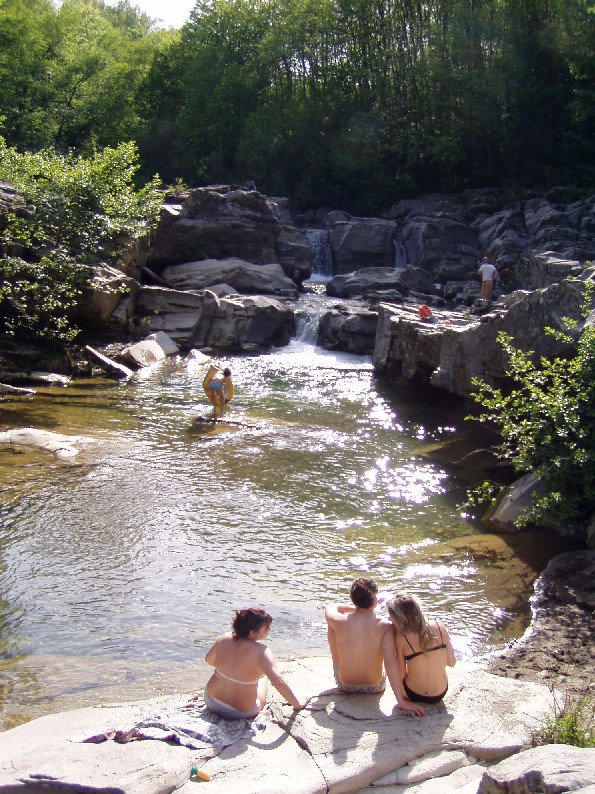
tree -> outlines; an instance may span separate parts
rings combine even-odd
[[[476,380],[477,391],[473,398],[486,410],[478,419],[494,424],[503,438],[498,453],[501,458],[510,462],[518,473],[535,472],[545,486],[545,493],[534,497],[532,509],[520,520],[555,529],[563,534],[584,532],[595,509],[595,311],[591,311],[579,337],[574,355],[535,362],[533,351],[522,351],[514,345],[511,336],[501,333],[499,339],[509,358],[507,373],[514,385],[510,391],[505,392]],[[574,343],[571,336],[546,328],[545,332],[556,336],[570,346]],[[592,282],[587,282],[585,306],[590,305],[594,289]]]
[[[134,100],[139,85],[149,69],[153,54],[170,33],[153,29],[151,20],[124,0],[115,7],[108,6],[101,0],[64,0],[58,9],[48,0],[4,0],[0,7],[0,113],[4,118],[5,136],[9,144],[17,146],[21,151],[53,147],[64,152],[75,149],[80,153],[90,154],[95,147],[114,145],[134,137],[139,127],[138,111]]]
[[[6,333],[16,333],[60,343],[71,341],[79,331],[71,322],[72,310],[83,286],[89,281],[89,267],[80,267],[118,257],[117,241],[122,236],[139,237],[156,223],[162,200],[157,190],[158,177],[139,190],[134,189],[134,177],[138,167],[137,151],[133,143],[122,144],[115,149],[107,148],[89,158],[58,154],[49,149],[33,154],[20,154],[0,137],[0,179],[12,182],[29,206],[28,212],[10,215],[2,239],[4,255],[0,262],[0,302],[4,309],[0,329]]]

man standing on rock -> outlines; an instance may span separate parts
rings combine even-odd
[[[487,256],[482,259],[482,262],[476,274],[480,277],[481,281],[480,298],[491,301],[493,292],[498,276],[498,272],[495,266],[490,261]]]

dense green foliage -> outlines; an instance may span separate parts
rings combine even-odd
[[[0,240],[4,254],[0,261],[0,303],[2,307],[0,331],[65,342],[76,336],[77,330],[72,323],[72,311],[80,291],[87,283],[92,272],[88,265],[108,261],[118,253],[118,239],[128,236],[137,237],[156,222],[162,199],[155,180],[138,191],[134,186],[134,177],[138,167],[138,155],[133,143],[122,144],[114,149],[108,147],[88,158],[58,154],[53,150],[44,150],[31,154],[20,154],[0,137],[0,179],[12,182],[29,206],[22,211],[12,213]]]
[[[533,352],[519,350],[508,335],[501,334],[499,338],[509,358],[508,374],[514,382],[514,387],[506,392],[476,380],[477,391],[474,397],[485,410],[480,420],[495,424],[501,433],[500,457],[511,462],[518,473],[534,471],[545,486],[544,493],[534,494],[532,510],[521,518],[521,522],[554,528],[563,534],[585,532],[595,504],[595,325],[586,323],[578,342],[576,355],[535,362]],[[571,336],[557,335],[571,344]],[[546,328],[546,333],[557,333]]]
[[[545,186],[558,183],[592,185],[595,177],[592,138],[595,37],[595,17],[584,0],[430,0],[422,5],[408,0],[215,0],[197,3],[180,41],[173,44],[163,62],[155,63],[143,92],[147,106],[145,135],[140,141],[142,153],[161,159],[154,166],[170,179],[180,175],[188,182],[253,178],[265,192],[292,196],[301,206],[326,204],[369,213],[405,194],[491,185]],[[155,133],[166,131],[172,138],[172,147],[156,145]]]
[[[401,0],[199,0],[182,31],[160,31],[127,0],[112,7],[98,0],[0,0],[0,116],[4,117],[6,140],[23,151],[50,146],[89,154],[94,148],[134,139],[138,144],[144,174],[159,172],[168,183],[243,182],[250,176],[265,193],[291,196],[301,207],[328,204],[358,212],[372,212],[405,195],[495,185],[546,188],[557,183],[591,190],[595,182],[595,17],[591,0],[430,0],[424,3]]]
[[[58,8],[51,0],[0,0],[0,114],[4,119],[4,134],[7,142],[22,151],[53,147],[65,152],[74,147],[79,154],[89,154],[97,147],[112,146],[134,138],[141,123],[136,107],[135,98],[155,52],[173,37],[171,33],[153,30],[151,20],[131,7],[128,2],[121,2],[115,7],[106,6],[101,0],[64,0]]]

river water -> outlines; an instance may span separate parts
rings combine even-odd
[[[190,368],[174,358],[122,384],[105,381],[76,382],[67,388],[40,389],[36,396],[0,403],[0,427],[30,426],[93,438],[71,465],[59,465],[48,453],[0,451],[0,637],[1,715],[5,726],[51,711],[111,699],[139,698],[198,686],[206,676],[202,660],[211,642],[228,627],[234,608],[260,604],[275,616],[269,644],[280,658],[327,653],[323,603],[346,599],[351,579],[366,574],[378,581],[382,598],[401,588],[418,594],[432,614],[441,616],[450,627],[460,656],[480,654],[510,616],[486,594],[489,565],[482,569],[466,554],[437,554],[448,541],[476,531],[459,513],[465,485],[427,453],[458,435],[476,432],[463,424],[461,410],[385,387],[374,378],[370,357],[325,352],[314,345],[305,327],[301,338],[269,354],[216,359],[232,368],[236,391],[227,419],[235,424],[209,426],[195,420],[210,413],[201,386],[206,367]]]

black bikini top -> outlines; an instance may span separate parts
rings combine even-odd
[[[414,651],[413,647],[405,634],[404,636],[412,651],[412,653],[404,656],[405,661],[409,661],[416,657],[428,652],[435,651],[446,648],[446,644],[444,643],[439,623],[437,624],[439,631],[441,644],[427,649],[424,651]]]

